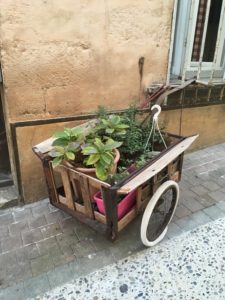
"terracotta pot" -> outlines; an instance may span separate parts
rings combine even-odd
[[[76,167],[71,164],[71,163],[66,161],[65,164],[69,166],[70,167],[72,167],[79,172],[81,172],[91,176],[95,176],[96,172],[96,169],[94,168],[77,167]],[[115,154],[114,163],[112,167],[111,174],[115,174],[117,169],[117,165],[120,158],[120,152],[116,149],[113,150],[113,151]]]
[[[136,201],[136,190],[134,190],[126,195],[117,206],[117,212],[118,220],[122,219],[134,206]],[[104,202],[101,195],[101,192],[99,191],[94,195],[94,199],[97,205],[99,212],[105,215],[105,209]]]

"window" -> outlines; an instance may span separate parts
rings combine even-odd
[[[170,70],[170,80],[177,79],[185,79],[194,78],[222,82],[225,78],[225,0],[177,0],[175,3],[175,7],[174,36],[172,46],[172,54]]]

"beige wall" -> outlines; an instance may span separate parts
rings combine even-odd
[[[0,9],[1,13],[1,59],[3,70],[5,89],[6,108],[10,121],[24,120],[38,118],[46,118],[64,115],[72,115],[95,110],[100,103],[112,108],[122,108],[139,99],[140,78],[138,68],[138,61],[141,56],[145,56],[144,74],[142,87],[148,85],[153,81],[165,81],[166,77],[171,23],[173,4],[173,0],[164,1],[160,0],[66,0],[2,0]]]

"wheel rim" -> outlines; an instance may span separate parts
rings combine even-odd
[[[173,214],[174,210],[176,206],[177,198],[177,190],[174,186],[170,186],[162,193],[155,205],[151,215],[148,222],[146,233],[147,238],[149,242],[155,241],[163,232],[166,227],[168,224]]]

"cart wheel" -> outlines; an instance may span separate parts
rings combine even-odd
[[[168,224],[169,224],[172,218],[176,208],[178,202],[179,194],[179,185],[174,181],[170,180],[165,182],[159,187],[150,200],[144,212],[141,225],[141,239],[143,244],[148,247],[153,246],[160,242],[164,237],[166,233],[168,228]]]

